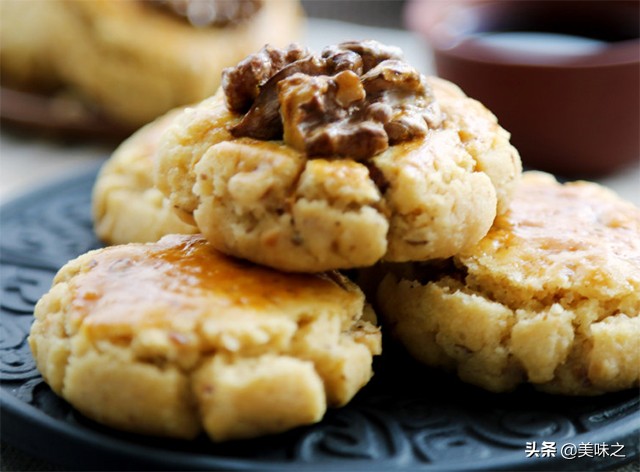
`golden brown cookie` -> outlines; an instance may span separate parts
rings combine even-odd
[[[101,168],[93,188],[92,203],[95,234],[107,244],[125,244],[131,242],[153,242],[168,234],[190,234],[198,232],[196,227],[183,222],[176,214],[166,198],[153,185],[153,171],[159,139],[162,134],[181,110],[174,110],[140,129],[119,146]]]
[[[26,2],[19,0],[3,0],[0,4],[0,16],[2,23],[0,30],[0,79],[4,87],[8,86],[47,91],[60,87],[60,83],[51,59],[50,53],[52,46],[50,30],[61,30],[66,20],[58,1],[36,0]],[[44,29],[45,23],[51,26]]]
[[[456,371],[461,379],[493,391],[506,391],[526,381],[543,391],[564,394],[598,394],[637,386],[640,378],[640,210],[603,187],[587,182],[560,184],[547,174],[529,172],[524,174],[509,211],[498,218],[488,235],[476,246],[451,259],[430,264],[406,264],[390,268],[378,291],[379,308],[390,330],[417,359],[427,364]]]
[[[321,420],[328,406],[341,406],[348,402],[372,376],[372,356],[381,352],[380,331],[366,319],[376,319],[357,286],[334,271],[315,275],[286,274],[229,257],[214,250],[200,235],[170,235],[155,243],[114,246],[89,252],[66,264],[55,277],[51,290],[38,301],[29,341],[38,368],[52,389],[88,417],[112,427],[145,434],[191,438],[203,430],[215,441],[253,437],[282,431]]]
[[[247,0],[230,2],[226,0],[94,0],[88,1],[66,0],[7,0],[2,2],[3,27],[0,31],[0,52],[3,81],[14,86],[61,87],[69,90],[119,124],[136,129],[175,107],[196,102],[214,93],[219,84],[222,69],[235,63],[251,52],[268,43],[283,45],[299,34],[302,16],[299,1]],[[223,12],[220,17],[212,12]]]
[[[370,40],[333,46],[316,55],[294,45],[285,50],[264,49],[225,72],[224,90],[180,115],[162,138],[155,183],[187,221],[193,222],[218,250],[283,270],[307,272],[368,266],[380,260],[405,261],[449,257],[478,242],[487,232],[496,215],[504,211],[522,170],[518,153],[509,143],[509,136],[486,107],[467,97],[454,85],[437,78],[425,78],[403,61],[400,51]]]

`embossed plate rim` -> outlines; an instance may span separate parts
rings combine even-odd
[[[47,415],[32,405],[28,405],[4,390],[0,390],[0,402],[6,422],[6,411],[10,414],[9,423],[26,429],[22,435],[34,440],[32,426],[43,428],[38,434],[40,440],[56,440],[47,447],[50,453],[52,446],[58,454],[44,454],[46,459],[75,466],[96,466],[108,471],[107,465],[138,465],[154,469],[169,470],[203,470],[215,467],[224,470],[246,470],[281,471],[291,468],[297,470],[354,470],[358,469],[385,470],[398,465],[387,461],[351,461],[322,463],[273,461],[253,461],[245,459],[229,459],[195,453],[165,450],[127,441],[117,437],[118,432],[114,430],[114,436],[91,430],[78,430],[66,423]],[[588,464],[583,461],[569,461],[558,458],[539,458],[529,462],[530,467],[517,467],[523,458],[522,452],[514,451],[486,462],[427,463],[420,465],[413,464],[401,470],[431,471],[436,470],[514,470],[514,464],[519,470],[585,470],[584,465],[590,465],[589,470],[608,470],[612,463]],[[629,446],[638,431],[631,420],[614,428],[588,435],[591,441],[604,442],[615,440]],[[38,448],[26,448],[15,439],[21,436],[20,432],[12,437],[3,430],[2,438],[16,447],[26,449],[35,455]],[[632,455],[614,464],[618,467],[632,462],[638,455]],[[70,462],[65,454],[64,444],[73,449],[74,459]],[[561,464],[570,466],[560,469],[548,469]],[[617,434],[611,435],[611,429]],[[579,435],[571,439],[580,439]],[[94,456],[95,451],[101,455]]]

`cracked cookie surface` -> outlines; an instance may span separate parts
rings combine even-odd
[[[424,80],[438,107],[437,124],[426,129],[425,135],[390,145],[387,149],[363,160],[332,156],[310,156],[280,140],[264,140],[231,135],[244,116],[228,109],[222,92],[187,110],[178,118],[163,137],[156,173],[156,185],[169,199],[184,219],[195,224],[214,246],[223,252],[287,271],[311,272],[368,266],[382,260],[397,262],[449,257],[475,244],[485,235],[496,216],[504,211],[521,173],[520,157],[509,141],[509,135],[485,107],[468,97],[456,86],[443,80],[431,77]]]
[[[526,381],[543,391],[564,394],[598,394],[637,386],[640,375],[640,210],[601,186],[585,182],[559,183],[549,174],[525,172],[508,212],[498,218],[487,236],[476,246],[447,261],[436,264],[402,264],[391,268],[378,289],[379,308],[388,327],[414,357],[429,365],[443,367],[457,372],[461,379],[493,391],[507,391]]]
[[[372,356],[380,353],[381,341],[374,315],[357,286],[336,272],[311,275],[281,273],[218,253],[199,235],[170,235],[155,243],[114,246],[89,252],[66,264],[55,277],[51,290],[38,301],[29,341],[38,368],[52,389],[88,417],[115,428],[146,434],[192,439],[203,429],[213,441],[253,437],[282,431],[321,420],[327,408],[345,405],[372,376]]]

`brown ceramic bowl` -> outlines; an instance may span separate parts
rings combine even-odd
[[[432,46],[437,74],[457,84],[470,96],[479,100],[495,113],[500,122],[512,135],[512,142],[520,152],[525,165],[570,177],[597,177],[621,168],[626,164],[640,159],[640,1],[525,1],[467,1],[415,0],[407,5],[406,20],[409,27],[421,33]]]

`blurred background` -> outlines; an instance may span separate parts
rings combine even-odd
[[[403,18],[403,13],[405,5],[405,0],[375,0],[371,1],[363,0],[302,0],[303,6],[309,17],[316,18],[333,19],[365,25],[403,29],[405,25]]]

